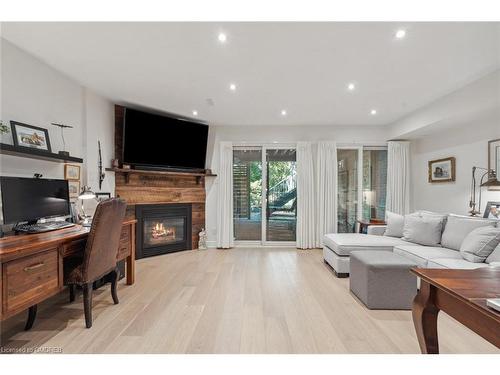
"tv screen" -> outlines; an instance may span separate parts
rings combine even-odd
[[[180,169],[204,169],[206,155],[208,131],[208,125],[178,118],[159,115],[126,108],[124,116],[123,149],[123,162],[130,165]]]
[[[0,185],[2,197],[2,207],[4,223],[16,223],[26,221],[34,221],[38,219],[57,216],[66,216],[70,214],[70,207],[68,181],[66,180],[7,177],[2,176],[0,179]]]

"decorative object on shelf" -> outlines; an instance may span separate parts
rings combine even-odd
[[[119,159],[113,159],[111,160],[112,168],[119,168]]]
[[[499,220],[500,220],[500,202],[497,202],[489,201],[486,206],[486,208],[484,212],[483,217],[484,218]]]
[[[497,172],[496,178],[499,179],[500,177],[498,173],[500,169],[500,139],[495,139],[488,142],[488,170],[492,170]],[[488,186],[488,190],[500,190],[500,185],[495,185],[493,186]]]
[[[64,133],[64,129],[69,128],[73,128],[73,126],[62,124],[55,123],[51,123],[51,124],[60,128],[63,145],[63,150],[57,153],[63,156],[69,157],[69,153],[70,152],[66,151],[66,147]]]
[[[123,164],[122,167],[122,169],[130,170],[131,168],[131,166],[127,164]]]
[[[107,192],[96,192],[95,195],[98,202],[99,200],[99,202],[104,200],[112,198],[111,197],[111,193]]]
[[[64,178],[67,180],[80,180],[80,166],[71,164],[65,164],[64,169]]]
[[[102,165],[102,161],[101,146],[99,139],[98,142],[98,165],[99,183],[99,189],[103,188],[102,187],[102,183],[105,177],[105,173]]]
[[[80,181],[74,180],[68,180],[69,196],[70,198],[74,199],[79,197],[80,189]]]
[[[456,162],[454,157],[449,157],[447,158],[433,160],[428,162],[428,182],[431,183],[454,182],[456,177]]]
[[[91,226],[91,216],[86,214],[85,211],[84,205],[84,201],[92,199],[96,199],[96,195],[95,194],[91,189],[91,188],[87,186],[83,186],[81,193],[78,196],[78,198],[81,202],[81,209],[83,216],[82,218],[83,220],[81,224],[82,226],[87,227]]]
[[[25,124],[14,121],[10,121],[12,131],[14,146],[40,150],[41,151],[46,151],[50,153],[51,149],[48,131],[47,129]]]
[[[199,232],[199,236],[198,249],[203,250],[207,249],[207,235],[204,227],[203,229]]]
[[[500,187],[500,181],[497,179],[495,170],[480,167],[472,166],[472,174],[470,195],[469,206],[471,209],[469,212],[470,216],[477,216],[481,214],[481,209],[482,187]],[[476,170],[484,171],[479,181],[479,187],[478,189],[476,178]],[[478,201],[476,204],[476,197],[478,194]],[[483,180],[487,177],[486,181]]]

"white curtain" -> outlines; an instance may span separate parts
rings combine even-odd
[[[233,148],[231,142],[220,142],[220,155],[218,177],[218,201],[217,224],[217,248],[230,248],[234,246],[233,219]]]
[[[317,162],[317,167],[316,171],[317,177],[317,224],[316,247],[322,247],[322,242],[324,234],[337,232],[337,151],[335,142],[325,141],[318,143]]]
[[[410,143],[407,141],[389,141],[388,146],[387,186],[386,206],[386,210],[403,215],[408,214],[410,210]]]
[[[310,142],[297,142],[297,214],[296,247],[302,249],[316,248],[316,230],[315,210],[316,206],[313,161],[312,148]]]

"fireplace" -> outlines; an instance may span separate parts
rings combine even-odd
[[[136,238],[136,258],[140,259],[146,257],[179,251],[192,249],[192,209],[191,204],[145,204],[145,205],[135,205],[135,213],[137,221]]]

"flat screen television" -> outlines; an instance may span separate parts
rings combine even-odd
[[[13,177],[2,176],[0,179],[0,184],[2,199],[2,205],[3,219],[5,224],[10,224],[27,221],[32,222],[42,218],[70,215],[70,206],[68,180],[52,179],[44,179]]]
[[[208,125],[200,122],[145,112],[126,107],[124,115],[123,130],[123,163],[142,168],[154,168],[200,170],[205,169],[208,132]]]

